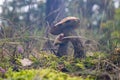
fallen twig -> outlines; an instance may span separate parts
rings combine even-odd
[[[112,63],[107,60],[104,60],[104,62],[105,62],[116,68],[118,70],[120,70],[120,68],[116,66],[116,65]]]

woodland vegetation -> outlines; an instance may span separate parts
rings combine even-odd
[[[0,4],[0,80],[120,80],[120,22],[120,0],[3,0],[3,3]],[[59,34],[64,36],[65,41],[60,41],[54,46],[54,42]],[[76,17],[73,23],[70,17]],[[71,20],[64,20],[67,16]],[[57,32],[53,32],[54,28]],[[56,26],[60,28],[59,31]],[[73,27],[69,29],[68,27]]]

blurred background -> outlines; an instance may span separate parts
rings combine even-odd
[[[87,64],[91,64],[86,66],[85,69],[89,67],[89,69],[94,70],[103,70],[108,71],[112,69],[115,73],[114,68],[118,71],[120,66],[119,62],[120,57],[118,56],[113,56],[113,54],[115,54],[119,55],[120,51],[120,0],[0,0],[0,66],[1,66],[7,69],[11,66],[16,69],[16,64],[18,69],[19,64],[17,63],[18,59],[20,59],[27,58],[32,60],[36,62],[31,66],[35,68],[39,66],[40,67],[46,67],[50,66],[50,65],[56,69],[56,65],[54,65],[55,62],[52,63],[53,59],[52,61],[53,56],[48,61],[48,56],[38,56],[45,52],[45,55],[49,53],[53,53],[57,49],[50,43],[52,43],[56,36],[53,35],[49,33],[49,30],[58,22],[62,19],[69,16],[73,16],[79,18],[80,20],[80,25],[78,29],[76,31],[78,35],[78,36],[82,36],[83,40],[83,44],[85,49],[88,56],[93,56],[93,54],[95,58],[91,58],[91,57],[86,59],[84,62],[80,61],[82,62],[75,60],[80,64],[79,68],[83,67],[85,61],[89,61]],[[67,64],[67,61],[70,62],[70,57],[68,61],[67,59],[65,65],[67,65],[69,70],[74,71],[77,71],[78,67],[74,69],[74,66],[71,66],[72,62]],[[108,57],[108,55],[113,57],[109,57],[111,64],[107,62],[104,63],[99,61],[101,55],[104,56],[105,61]],[[69,53],[73,55],[73,48],[72,46],[68,47],[70,48]],[[91,63],[94,59],[98,59],[96,63]],[[117,75],[118,79],[114,80],[119,80],[120,78],[117,73],[116,71],[115,76]],[[64,58],[60,60],[65,60],[65,58]],[[89,60],[86,60],[90,58],[90,62]],[[107,78],[106,80],[111,80]],[[97,58],[96,57],[96,52],[97,54]],[[53,57],[57,60],[59,60],[55,58],[56,57]],[[102,67],[100,67],[101,65],[102,63]],[[117,69],[116,67],[115,65],[117,65]],[[99,65],[97,64],[100,63]],[[98,67],[93,67],[96,66]],[[103,79],[98,79],[101,80]],[[31,58],[32,55],[32,59]],[[56,62],[57,65],[57,61]]]
[[[91,39],[95,39],[103,44],[108,44],[103,39],[104,38],[108,39],[109,37],[111,40],[111,36],[119,36],[118,25],[119,27],[119,20],[120,14],[119,16],[120,8],[120,1],[118,0],[1,0],[0,3],[0,37],[3,38],[8,38],[24,36],[37,36],[47,37],[51,34],[49,34],[49,29],[58,22],[62,19],[69,16],[74,16],[79,18],[80,20],[80,26],[77,32],[81,35],[85,37],[87,37]],[[101,39],[104,41],[99,40]],[[116,28],[114,27],[115,25],[116,27]]]

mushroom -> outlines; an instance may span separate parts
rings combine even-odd
[[[75,29],[79,27],[80,21],[78,18],[74,17],[67,17],[63,19],[52,27],[50,31],[50,33],[54,35],[58,35],[62,33],[64,34],[64,37],[71,36],[77,36],[77,32],[76,34]],[[64,39],[62,40],[62,44],[60,44],[57,52],[57,56],[61,56],[66,55],[67,51],[68,44],[69,40],[72,44],[74,48],[74,56],[77,57],[82,57],[84,54],[84,49],[82,43],[79,38],[71,38],[69,39]]]
[[[61,34],[59,33],[64,33],[64,35],[68,33],[67,32],[70,32],[73,30],[74,29],[78,27],[79,27],[80,20],[78,18],[74,17],[67,17],[63,19],[52,27],[50,31],[51,34],[56,35]],[[71,30],[69,29],[73,29]],[[64,31],[68,31],[66,32]]]

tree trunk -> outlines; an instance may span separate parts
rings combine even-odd
[[[48,27],[46,33],[46,35],[44,36],[49,37],[49,27],[51,27],[56,23],[62,19],[66,16],[65,13],[65,7],[64,2],[66,1],[62,0],[47,0],[46,3],[46,22],[48,23]],[[61,55],[66,53],[67,51],[67,43],[64,44],[59,46],[61,48],[59,48],[57,53],[55,54],[60,56],[61,56]],[[48,46],[53,46],[50,44],[52,43],[48,44]],[[54,49],[52,52],[55,53]],[[45,47],[48,48],[49,50],[49,47]],[[55,48],[53,47],[52,47],[50,48]]]
[[[65,9],[64,0],[47,0],[46,5],[46,20],[49,24],[51,26],[58,21],[64,18],[65,16]]]

